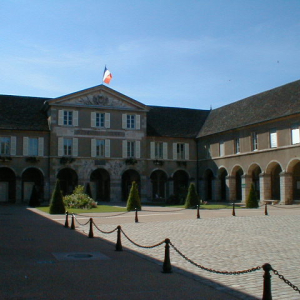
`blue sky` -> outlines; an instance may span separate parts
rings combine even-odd
[[[144,104],[205,109],[220,107],[227,104],[287,83],[300,79],[300,0],[157,0],[104,0],[0,0],[0,94],[49,97],[57,97],[101,84],[103,71],[106,64],[113,76],[110,87]]]

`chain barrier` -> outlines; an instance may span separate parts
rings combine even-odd
[[[86,226],[90,221],[89,220],[85,223],[83,224],[79,222],[77,218],[76,218],[74,214],[73,214],[76,222],[81,226]]]
[[[94,222],[93,220],[93,224],[97,230],[104,234],[110,234],[114,232],[118,229],[117,227],[111,231],[104,231],[99,228]]]
[[[263,268],[260,266],[249,269],[240,271],[221,271],[208,268],[201,265],[195,262],[190,259],[176,248],[173,243],[170,242],[171,247],[181,256],[187,261],[197,267],[201,269],[212,273],[226,275],[237,275],[249,273],[254,272]]]
[[[288,285],[293,288],[293,290],[297,291],[296,292],[300,293],[300,291],[298,287],[294,285],[282,275],[278,273],[278,271],[272,268],[272,270],[274,273],[276,275]]]
[[[122,229],[121,230],[122,234],[133,244],[138,247],[142,248],[149,249],[157,247],[161,245],[165,242],[165,240],[161,241],[161,242],[151,246],[144,246],[136,243],[128,237]]]

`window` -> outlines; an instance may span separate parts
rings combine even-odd
[[[127,115],[127,129],[134,129],[135,127],[135,115]]]
[[[0,140],[0,154],[3,155],[9,155],[10,153],[10,137],[1,137]]]
[[[156,142],[155,145],[155,158],[158,159],[163,159],[163,143],[161,142]]]
[[[168,157],[168,143],[164,142],[150,142],[150,158],[153,159],[167,159]]]
[[[272,129],[271,131],[270,129],[270,147],[272,148],[276,148],[277,146],[277,133],[276,129]]]
[[[123,140],[122,149],[122,154],[123,158],[140,158],[140,141],[133,141]]]
[[[29,138],[28,143],[28,155],[31,156],[38,156],[38,138]]]
[[[58,125],[73,126],[78,126],[78,111],[66,110],[59,110],[58,113]]]
[[[63,155],[67,156],[71,156],[72,154],[72,139],[68,138],[64,138],[63,141]]]
[[[176,160],[189,160],[189,144],[187,143],[173,143],[173,159]]]
[[[128,158],[133,157],[135,157],[135,142],[133,141],[127,141],[127,156]]]
[[[219,154],[220,156],[224,156],[225,152],[224,154],[224,142],[222,142],[224,141],[220,142],[219,147]]]
[[[139,130],[140,128],[140,115],[130,114],[122,114],[122,128],[125,129],[134,129]]]
[[[257,133],[252,133],[252,151],[254,151],[258,150],[258,138]]]
[[[238,138],[237,137],[234,141],[234,148],[235,154],[241,153],[240,152],[240,139]]]
[[[105,124],[105,114],[103,113],[96,113],[96,127],[104,128]]]
[[[177,143],[177,159],[182,160],[186,159],[185,158],[185,144],[183,143]]]
[[[63,125],[69,125],[69,126],[73,125],[73,111],[68,111],[64,110],[63,119]]]
[[[294,125],[291,129],[291,140],[293,145],[296,144],[300,143],[299,132],[299,127],[298,125]]]
[[[104,157],[105,155],[105,141],[103,140],[96,140],[96,157]]]

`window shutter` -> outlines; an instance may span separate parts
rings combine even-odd
[[[271,130],[270,133],[270,144],[271,148],[273,148],[277,147],[277,131],[275,130]]]
[[[185,160],[189,160],[189,144],[187,143],[185,143]]]
[[[139,130],[140,128],[140,115],[136,115],[136,129]]]
[[[44,139],[43,137],[39,137],[38,140],[38,156],[44,156]]]
[[[127,128],[127,114],[122,114],[122,128],[125,129]]]
[[[136,152],[136,158],[140,158],[141,157],[140,148],[140,141],[136,141],[135,144],[135,146],[136,150],[135,148]]]
[[[63,113],[64,111],[63,110],[59,110],[58,113],[58,125],[63,125]]]
[[[163,159],[168,159],[168,143],[164,142],[163,145]]]
[[[110,141],[111,140],[107,139],[105,141],[105,157],[110,157]]]
[[[151,159],[155,159],[155,142],[150,142],[150,157]]]
[[[15,136],[11,136],[10,147],[10,155],[16,155],[16,138]]]
[[[91,112],[91,127],[96,127],[96,112]]]
[[[64,152],[63,151],[63,139],[64,138],[60,137],[58,139],[58,156],[63,156]]]
[[[299,134],[299,130],[298,126],[294,126],[292,129],[292,144],[296,144],[300,143]]]
[[[91,139],[91,157],[96,157],[96,139]]]
[[[73,138],[72,152],[72,156],[76,156],[74,157],[78,156],[78,138]]]
[[[105,113],[105,128],[110,128],[110,113]]]
[[[219,156],[224,156],[224,142],[222,142],[224,141],[220,142],[219,147]]]
[[[122,142],[122,156],[123,158],[127,158],[127,142],[128,141],[124,140]]]
[[[29,138],[27,137],[23,137],[23,155],[26,156],[28,155],[28,144]]]
[[[173,143],[173,160],[177,160],[177,143]]]
[[[78,126],[78,111],[73,111],[73,126]]]

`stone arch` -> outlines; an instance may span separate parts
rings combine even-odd
[[[174,195],[178,198],[180,203],[184,202],[188,189],[189,179],[189,174],[184,170],[178,170],[173,174],[174,190]]]
[[[0,202],[15,202],[16,200],[16,177],[15,173],[11,168],[7,167],[0,167]]]
[[[33,188],[35,188],[37,192],[39,200],[44,198],[44,176],[43,172],[39,169],[34,167],[30,167],[26,169],[25,169],[22,174],[22,197],[24,202],[29,202],[32,192]]]
[[[139,189],[139,193],[140,195],[141,186],[141,182],[140,175],[136,170],[132,169],[127,169],[122,175],[122,201],[127,201],[128,196],[132,185],[133,180],[134,181],[137,183]]]
[[[234,189],[235,197],[232,199],[235,199],[237,201],[241,201],[242,199],[242,177],[244,173],[244,172],[241,166],[237,165],[233,167],[231,175],[232,176],[234,177],[234,183],[235,187]]]
[[[152,199],[166,199],[167,197],[167,185],[168,177],[165,171],[158,169],[156,170],[155,170],[151,173],[150,177],[152,188]]]
[[[218,178],[220,182],[220,193],[219,191],[220,196],[220,200],[226,201],[227,199],[227,192],[228,188],[226,182],[226,178],[228,175],[228,173],[225,167],[220,167],[218,171]]]
[[[204,180],[204,194],[205,200],[212,200],[213,198],[213,182],[215,178],[215,177],[212,170],[210,169],[206,169],[203,176]]]
[[[287,172],[291,174],[292,186],[292,200],[300,200],[300,159],[294,159],[290,161],[287,168]]]
[[[254,163],[252,164],[251,164],[248,170],[248,174],[251,178],[251,182],[253,183],[256,194],[258,199],[260,200],[260,177],[259,177],[262,172],[261,168],[258,163]]]
[[[279,200],[281,199],[280,194],[281,193],[280,188],[280,173],[282,172],[282,168],[280,164],[276,161],[273,161],[269,163],[266,169],[266,174],[268,174],[270,175],[271,183],[271,187],[270,192],[271,190],[271,195],[270,195],[272,200]]]
[[[64,195],[72,194],[75,188],[78,184],[78,176],[75,170],[74,170],[70,168],[63,168],[58,172],[57,177],[60,181],[60,187],[63,194]]]
[[[90,184],[92,196],[94,200],[99,201],[110,201],[110,175],[108,171],[102,168],[98,168],[98,169],[93,170],[90,176]]]

